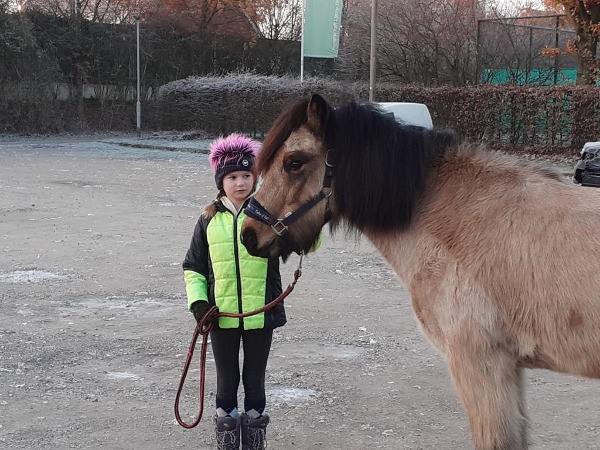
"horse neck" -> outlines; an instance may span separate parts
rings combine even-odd
[[[365,230],[363,234],[373,245],[377,249],[403,282],[407,282],[410,278],[415,266],[416,261],[413,258],[418,258],[421,250],[418,246],[422,236],[422,232],[414,227],[403,231],[395,231],[384,233]]]
[[[497,219],[518,203],[526,179],[547,179],[549,175],[537,170],[517,166],[503,157],[477,154],[467,149],[443,160],[429,171],[423,194],[419,200],[415,214],[407,227],[386,232],[364,229],[363,233],[380,252],[403,281],[409,281],[420,268],[428,261],[438,261],[447,257],[450,253],[451,246],[453,257],[471,258],[470,252],[477,252],[479,247],[472,245],[473,236],[493,235]]]

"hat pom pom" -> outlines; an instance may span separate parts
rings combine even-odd
[[[245,157],[250,157],[255,158],[259,151],[260,145],[257,141],[237,133],[233,133],[225,137],[220,137],[213,142],[210,147],[210,162],[213,172],[215,172],[229,161],[234,160],[238,160]]]

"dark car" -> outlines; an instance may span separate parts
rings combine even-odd
[[[586,142],[581,151],[581,156],[575,167],[574,174],[574,181],[584,186],[593,186],[600,187],[600,142]]]

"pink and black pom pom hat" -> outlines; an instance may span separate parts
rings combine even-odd
[[[260,143],[252,139],[237,133],[233,133],[225,137],[221,137],[212,142],[210,149],[210,163],[215,176],[215,181],[218,189],[223,189],[222,181],[225,175],[232,172],[239,171],[251,171],[260,148]]]

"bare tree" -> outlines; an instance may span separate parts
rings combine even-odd
[[[410,83],[466,85],[476,80],[476,21],[485,14],[481,2],[474,0],[380,0],[378,15],[378,78],[382,81],[400,81]],[[339,64],[340,72],[345,75],[365,77],[368,72],[370,16],[369,2],[362,0],[350,0],[342,34],[342,48]]]
[[[57,17],[68,17],[77,15],[91,22],[115,22],[115,13],[124,6],[124,2],[117,0],[29,0],[25,5],[30,10],[35,10]]]
[[[302,0],[242,0],[241,3],[248,14],[254,21],[257,27],[265,38],[276,40],[299,40],[301,36],[301,16]]]
[[[562,6],[570,19],[576,31],[577,37],[574,41],[574,45],[579,59],[576,83],[585,85],[594,84],[600,79],[600,57],[598,54],[598,46],[600,35],[600,0],[546,0],[546,4],[550,7]]]
[[[339,55],[336,61],[335,66],[337,76],[341,78],[355,80],[367,80],[369,76],[370,42],[368,37],[370,34],[370,10],[371,12],[370,0],[345,0],[342,16],[342,27],[340,35]]]

